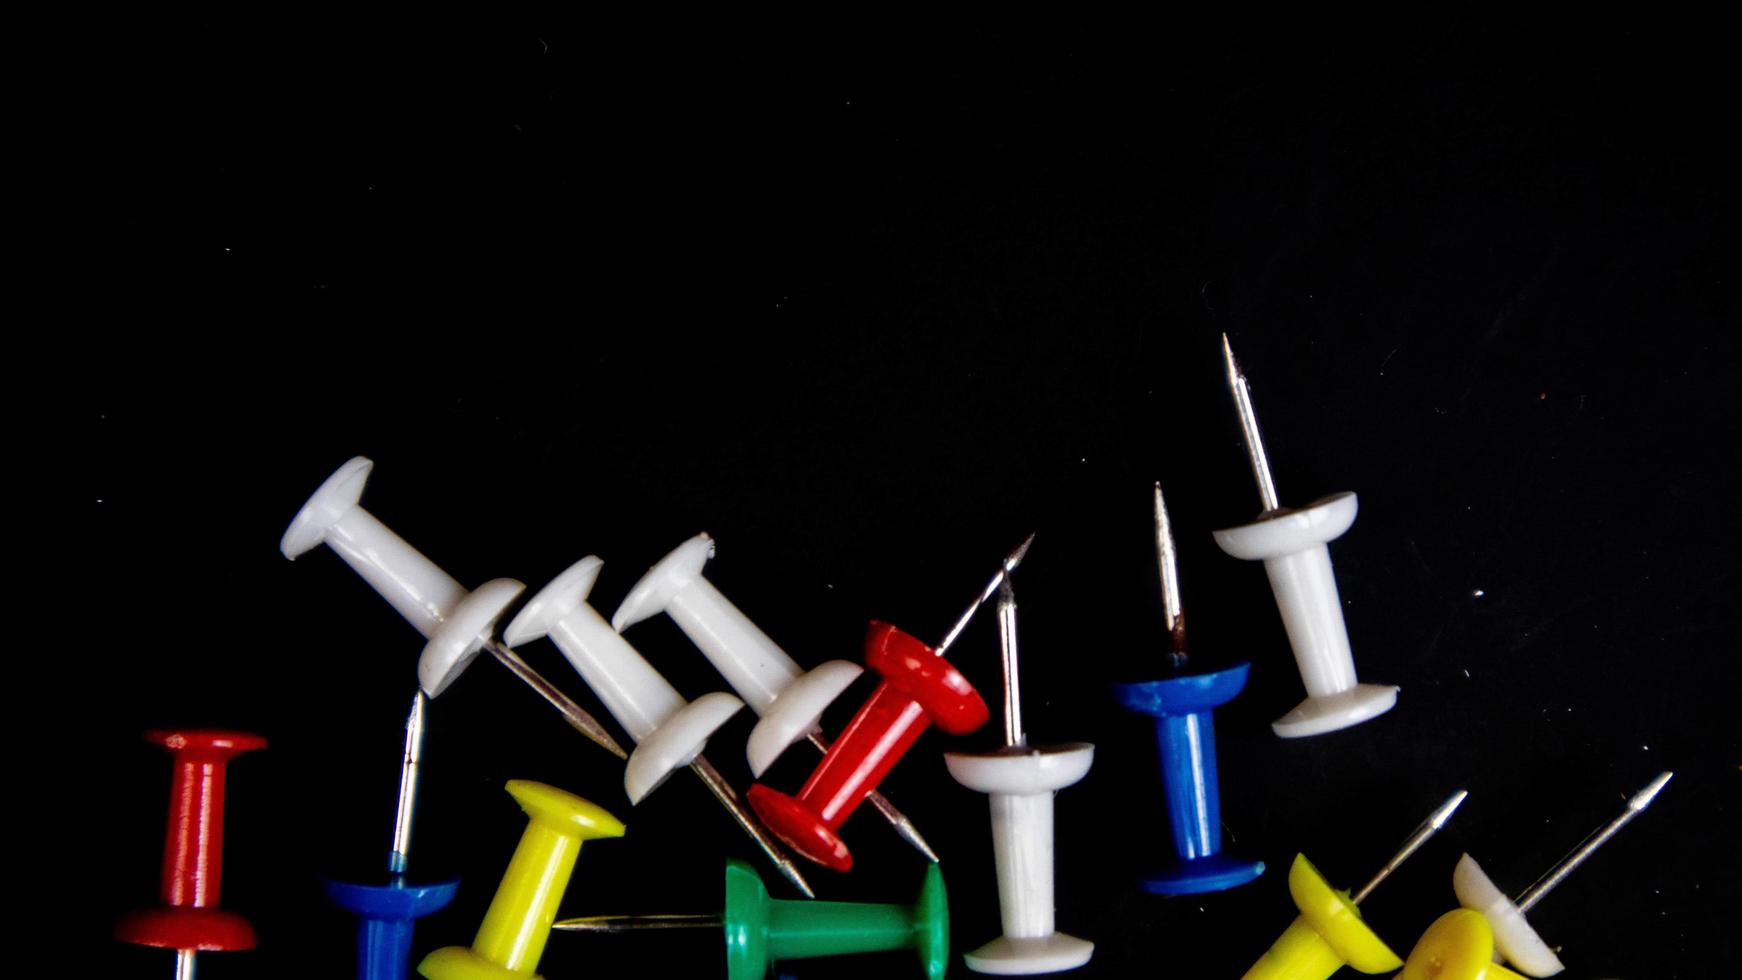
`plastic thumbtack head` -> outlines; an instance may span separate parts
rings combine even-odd
[[[1346,965],[1362,973],[1380,973],[1398,969],[1404,962],[1363,922],[1359,910],[1347,893],[1334,889],[1303,855],[1297,855],[1289,872],[1289,889],[1300,915],[1250,970],[1244,975],[1245,980],[1324,980]]]
[[[626,828],[607,811],[579,797],[541,783],[513,779],[506,788],[528,814],[529,821],[471,947],[446,947],[431,953],[420,964],[419,973],[431,980],[521,980],[534,976],[584,840],[621,837]]]
[[[740,861],[727,862],[724,925],[729,980],[763,980],[775,962],[910,948],[915,951],[928,980],[943,980],[949,961],[949,920],[945,883],[937,865],[928,863],[920,895],[912,906],[881,904],[772,899],[754,869]]]
[[[1523,980],[1521,975],[1496,962],[1493,934],[1488,922],[1480,913],[1466,909],[1458,909],[1441,916],[1424,933],[1410,954],[1398,980]]]
[[[949,734],[970,734],[990,719],[989,707],[962,674],[923,643],[888,623],[872,622],[866,641],[866,663],[884,678],[836,740],[796,796],[788,796],[757,782],[747,793],[750,804],[769,829],[804,857],[839,872],[851,869],[852,855],[837,831],[932,723]]]
[[[161,876],[161,905],[129,913],[118,922],[114,934],[118,940],[134,944],[185,951],[232,951],[252,949],[256,944],[255,930],[244,917],[219,908],[227,763],[236,756],[267,746],[264,737],[238,731],[149,731],[145,739],[169,750],[173,756],[173,773]]]
[[[846,661],[830,661],[803,673],[795,661],[702,574],[703,565],[715,554],[715,541],[705,532],[682,543],[646,573],[612,615],[612,626],[619,631],[663,611],[671,618],[761,719],[750,735],[746,748],[752,773],[758,777],[791,745],[817,730],[821,714],[863,671],[859,666]]]
[[[625,788],[631,802],[638,803],[676,771],[691,763],[705,749],[708,738],[744,706],[741,700],[723,692],[713,692],[688,703],[645,658],[625,640],[586,601],[602,567],[601,560],[590,555],[570,567],[534,596],[504,631],[503,641],[513,648],[547,635],[637,745],[625,769]]]
[[[447,906],[456,894],[459,881],[450,881],[427,884],[410,884],[396,878],[383,885],[372,885],[328,880],[322,882],[324,893],[331,902],[359,919],[356,947],[358,980],[403,980],[406,976],[416,921]]]

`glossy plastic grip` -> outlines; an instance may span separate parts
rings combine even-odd
[[[872,622],[866,641],[866,664],[884,678],[824,756],[796,797],[787,797],[759,783],[751,787],[747,799],[769,828],[805,857],[841,872],[851,868],[851,855],[835,833],[933,722],[952,734],[966,734],[989,720],[989,708],[963,675],[924,644],[887,623]]]
[[[1289,892],[1301,914],[1244,976],[1244,980],[1326,980],[1345,964],[1362,973],[1380,973],[1398,969],[1404,963],[1363,923],[1358,909],[1345,893],[1335,890],[1303,855],[1297,855],[1289,873]]]
[[[1490,925],[1480,913],[1466,909],[1459,909],[1445,914],[1433,923],[1411,951],[1398,980],[1524,980],[1524,976],[1494,961],[1494,939]]]
[[[161,907],[133,912],[116,925],[116,938],[129,943],[175,949],[236,950],[253,948],[256,942],[253,928],[244,918],[217,908],[220,894],[227,762],[238,755],[266,747],[266,739],[253,734],[227,731],[155,731],[146,733],[146,739],[169,750],[173,756],[173,771],[160,884]]]
[[[948,908],[942,873],[935,864],[928,864],[920,895],[912,907],[886,904],[778,900],[770,898],[752,867],[735,860],[727,862],[724,922],[729,980],[763,980],[772,964],[778,961],[913,948],[929,980],[942,980],[948,965]]]
[[[457,891],[458,881],[413,886],[396,880],[383,886],[331,881],[323,881],[323,889],[332,903],[360,918],[356,940],[357,980],[403,980],[408,974],[408,963],[416,920],[447,906]]]

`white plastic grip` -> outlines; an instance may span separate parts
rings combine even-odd
[[[1359,684],[1327,543],[1346,532],[1356,517],[1359,503],[1354,493],[1339,493],[1297,510],[1288,510],[1243,526],[1214,532],[1216,543],[1233,558],[1263,561],[1308,698],[1272,725],[1282,737],[1301,737],[1345,728],[1384,713],[1396,704],[1396,686]]]
[[[512,579],[494,579],[472,593],[360,505],[360,498],[373,465],[371,460],[358,455],[339,467],[311,496],[292,521],[281,541],[281,553],[293,560],[323,543],[329,546],[428,640],[418,665],[419,683],[432,698],[443,692],[471,662],[489,639],[496,621],[525,587]]]
[[[602,567],[601,559],[589,555],[568,568],[531,599],[504,631],[504,641],[513,648],[547,635],[637,745],[625,771],[625,788],[632,802],[638,802],[664,781],[672,771],[694,760],[715,730],[744,706],[737,698],[719,691],[689,704],[586,600]]]
[[[667,613],[760,718],[747,743],[747,757],[753,773],[759,777],[787,748],[816,730],[823,711],[862,673],[863,667],[846,661],[830,661],[804,674],[790,656],[715,587],[701,572],[715,552],[715,541],[704,532],[680,544],[642,577],[613,615],[612,626],[619,631],[663,611]]]
[[[1468,853],[1462,855],[1454,870],[1453,889],[1461,906],[1481,913],[1487,920],[1493,932],[1496,955],[1531,977],[1550,977],[1566,969],[1552,949],[1529,924],[1524,914],[1492,881]]]
[[[1054,972],[1084,965],[1092,956],[1094,944],[1055,930],[1053,809],[1055,792],[1084,778],[1093,762],[1093,746],[1083,742],[1060,746],[979,754],[945,753],[946,764],[953,778],[966,787],[989,795],[1003,936],[963,956],[970,969],[987,974],[1018,975]]]

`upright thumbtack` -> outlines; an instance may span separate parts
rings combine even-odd
[[[985,702],[964,676],[942,658],[974,614],[1020,562],[1033,538],[1033,534],[1003,561],[1003,565],[935,650],[888,623],[872,622],[866,641],[866,661],[883,679],[827,752],[795,798],[756,783],[747,794],[752,807],[775,834],[806,858],[841,872],[852,868],[852,855],[837,830],[933,722],[949,734],[968,734],[983,725],[991,716]]]
[[[1555,866],[1514,899],[1508,899],[1468,853],[1462,855],[1453,875],[1454,891],[1462,907],[1483,914],[1492,930],[1493,944],[1505,960],[1531,977],[1548,977],[1561,972],[1565,968],[1552,949],[1528,923],[1525,914],[1593,853],[1646,808],[1674,775],[1664,771],[1630,798],[1625,808],[1618,816],[1592,833]]]
[[[743,862],[728,859],[725,876],[725,901],[723,914],[642,916],[598,916],[564,920],[554,925],[559,930],[600,933],[619,933],[649,929],[724,928],[729,980],[763,980],[778,961],[877,952],[907,948],[915,950],[928,980],[942,980],[948,968],[949,923],[946,890],[938,865],[928,864],[920,895],[913,905],[773,900],[754,870]]]
[[[1333,888],[1304,855],[1297,854],[1289,873],[1289,891],[1301,914],[1244,976],[1244,980],[1324,980],[1346,965],[1364,973],[1379,973],[1397,969],[1404,963],[1363,921],[1357,906],[1381,883],[1442,827],[1467,795],[1462,789],[1439,806],[1409,837],[1383,867],[1353,896]]]
[[[291,561],[321,544],[327,544],[428,640],[418,664],[419,682],[431,698],[439,695],[485,649],[556,708],[576,730],[623,760],[628,756],[598,721],[493,637],[496,622],[524,589],[523,583],[503,578],[492,580],[470,593],[447,573],[360,506],[359,501],[373,462],[361,456],[349,460],[329,477],[306,502],[282,537],[281,551]]]
[[[267,746],[263,737],[239,731],[148,731],[146,739],[171,751],[174,761],[161,879],[161,906],[131,912],[117,923],[114,938],[127,943],[177,950],[176,980],[194,980],[196,951],[237,951],[255,948],[257,934],[244,917],[219,908],[227,763],[233,757]]]
[[[637,744],[625,770],[625,789],[632,803],[638,803],[678,769],[688,765],[779,868],[805,895],[813,894],[798,867],[748,814],[738,794],[702,753],[710,736],[744,706],[735,696],[716,691],[689,703],[625,640],[586,601],[602,567],[601,559],[589,555],[563,572],[532,599],[503,632],[504,643],[514,648],[547,635]]]
[[[1005,693],[1005,729],[1003,749],[989,753],[944,753],[950,774],[965,787],[989,795],[1003,935],[964,956],[968,968],[982,973],[1006,975],[1049,973],[1080,967],[1091,959],[1095,944],[1055,930],[1053,809],[1055,792],[1085,778],[1093,761],[1093,745],[1080,742],[1030,748],[1022,724],[1015,597],[1008,574],[1001,584],[997,608]]]
[[[450,946],[432,952],[420,964],[419,973],[431,980],[519,980],[533,978],[584,840],[621,837],[626,829],[614,816],[586,800],[550,786],[526,780],[510,780],[506,788],[526,812],[530,819],[471,947]]]
[[[1357,511],[1357,496],[1351,492],[1335,494],[1298,509],[1280,507],[1246,381],[1224,333],[1223,350],[1227,371],[1264,510],[1254,523],[1213,533],[1219,547],[1234,558],[1263,561],[1308,695],[1302,703],[1272,724],[1279,737],[1302,737],[1343,729],[1383,714],[1395,705],[1398,687],[1358,683],[1327,543],[1342,535],[1353,524]]]
[[[806,740],[820,753],[827,751],[818,723],[823,712],[862,672],[862,667],[844,660],[831,660],[803,673],[794,660],[701,574],[703,565],[714,556],[715,542],[704,532],[678,546],[644,575],[612,616],[612,627],[620,631],[660,612],[666,612],[761,719],[746,743],[751,772],[758,777],[795,741]],[[878,792],[866,797],[903,838],[934,862],[938,858],[911,821]]]
[[[1159,482],[1154,497],[1157,549],[1169,641],[1169,664],[1179,675],[1164,679],[1114,686],[1115,697],[1123,707],[1153,717],[1177,863],[1169,868],[1139,881],[1144,890],[1165,896],[1219,891],[1246,883],[1264,873],[1263,861],[1240,861],[1222,854],[1218,769],[1213,710],[1237,696],[1247,681],[1250,665],[1244,662],[1216,672],[1187,674],[1186,627],[1179,595],[1176,551]]]
[[[1522,980],[1522,975],[1496,963],[1494,935],[1488,922],[1480,913],[1465,908],[1446,913],[1434,922],[1423,935],[1408,957],[1397,980]]]
[[[356,946],[359,980],[402,980],[406,977],[415,921],[449,905],[457,890],[459,881],[414,885],[407,882],[412,822],[424,738],[427,697],[421,689],[416,692],[407,720],[394,833],[388,863],[389,879],[382,885],[326,880],[322,884],[329,901],[360,918]]]

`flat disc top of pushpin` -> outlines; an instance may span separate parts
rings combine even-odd
[[[174,751],[190,751],[215,750],[232,754],[263,749],[268,745],[264,737],[247,732],[216,730],[153,730],[145,733],[146,740]]]

